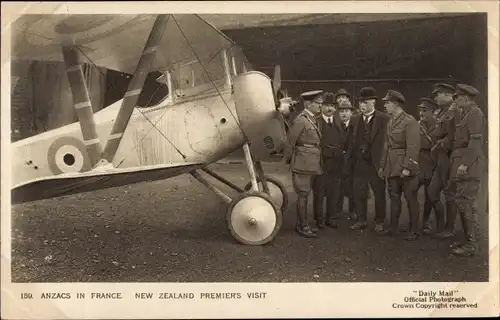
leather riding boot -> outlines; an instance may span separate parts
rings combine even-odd
[[[325,226],[324,207],[323,208],[324,201],[324,197],[314,196],[313,199],[313,207],[314,217],[319,228],[324,228]]]
[[[424,203],[423,213],[422,226],[422,232],[425,234],[430,234],[432,231],[429,220],[432,209],[432,205],[428,199],[427,200],[427,196]]]
[[[447,201],[446,204],[446,224],[445,229],[441,232],[435,235],[436,238],[442,239],[446,239],[454,236],[454,231],[457,212],[457,210],[456,205],[454,201]]]
[[[454,201],[447,201],[446,204],[446,229],[452,233],[454,233],[455,224],[457,213],[457,209],[456,205]]]
[[[399,233],[399,220],[401,209],[401,199],[395,198],[391,198],[390,213],[390,227],[378,233],[378,234],[383,235],[393,236]]]
[[[443,204],[439,201],[433,205],[436,219],[436,233],[438,233],[442,232],[445,226],[445,213]]]
[[[392,199],[391,200],[391,207],[390,212],[391,218],[390,225],[391,233],[394,234],[398,233],[399,229],[399,221],[401,210],[402,205],[401,200],[400,198],[394,198]]]
[[[465,240],[465,243],[460,246],[456,246],[453,250],[453,254],[461,256],[471,256],[475,253],[477,248],[476,239],[476,220],[473,214],[473,210],[470,205],[467,205],[464,211],[459,213],[462,219]]]
[[[316,237],[316,234],[313,232],[308,224],[307,217],[307,210],[308,198],[303,196],[300,196],[297,201],[297,216],[298,220],[297,227],[297,232],[301,235],[305,237]]]

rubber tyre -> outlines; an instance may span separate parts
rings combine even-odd
[[[227,211],[226,217],[226,221],[228,229],[234,239],[238,242],[242,244],[254,246],[263,245],[267,244],[273,241],[277,234],[281,228],[283,223],[283,218],[281,210],[277,206],[269,195],[263,192],[249,192],[241,194],[237,198],[232,201]],[[247,240],[241,237],[234,229],[232,225],[232,220],[233,210],[235,207],[241,200],[250,196],[255,197],[259,197],[268,202],[272,207],[274,211],[276,218],[276,223],[272,232],[269,236],[261,240],[257,241],[253,241]]]

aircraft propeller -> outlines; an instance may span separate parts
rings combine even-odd
[[[289,97],[286,90],[281,88],[282,83],[281,80],[281,69],[280,65],[276,65],[274,70],[274,74],[273,83],[272,82],[275,103],[276,109],[285,119],[294,111],[294,107],[298,102]]]

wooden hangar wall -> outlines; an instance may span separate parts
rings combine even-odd
[[[317,88],[333,92],[342,87],[348,89],[351,94],[356,95],[361,87],[369,85],[374,86],[381,98],[389,88],[401,91],[407,99],[408,112],[416,116],[419,98],[429,94],[433,82],[441,80],[454,84],[458,81],[472,84],[480,90],[479,104],[487,115],[487,57],[486,14],[471,14],[453,17],[373,22],[236,29],[223,31],[241,47],[256,70],[265,72],[272,77],[274,65],[281,64],[283,84],[293,98],[298,99],[300,92]],[[12,141],[24,138],[74,122],[76,118],[73,108],[68,108],[72,103],[71,94],[63,64],[25,61],[12,63],[12,75],[20,75],[13,90],[12,103]],[[94,112],[99,110],[122,97],[130,80],[126,75],[102,68],[97,69],[87,64],[85,71],[90,89]],[[158,76],[152,74],[152,80]]]
[[[487,115],[487,33],[486,14],[472,14],[463,16],[407,20],[355,23],[258,28],[225,31],[226,34],[242,47],[248,59],[254,64],[254,68],[264,72],[272,78],[274,65],[280,64],[284,86],[293,98],[298,99],[301,91],[319,89],[334,92],[340,88],[346,88],[352,95],[357,95],[362,86],[374,86],[380,98],[390,89],[401,91],[407,99],[408,112],[418,117],[417,106],[420,98],[429,95],[433,82],[443,81],[453,84],[460,82],[468,83],[477,87],[480,91],[479,104]],[[380,101],[377,108],[382,108]]]

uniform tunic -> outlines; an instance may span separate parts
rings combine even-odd
[[[420,175],[419,179],[422,183],[427,180],[429,184],[432,177],[435,165],[434,161],[431,154],[431,149],[436,141],[432,139],[429,133],[435,125],[433,122],[429,122],[419,121],[420,129],[420,151],[418,160],[419,166]]]
[[[458,115],[454,134],[455,136],[452,146],[453,151],[451,155],[452,164],[451,168],[450,177],[453,180],[478,180],[481,176],[481,168],[484,158],[482,148],[484,141],[484,128],[486,124],[483,113],[476,104],[472,104],[468,110],[461,111]],[[457,175],[457,170],[460,165],[467,165],[467,174],[461,177]]]
[[[290,162],[290,170],[292,173],[293,186],[297,194],[304,196],[309,195],[312,187],[312,176],[323,174],[320,144],[320,134],[315,117],[305,109],[295,120],[288,134],[287,141],[284,154],[285,160]]]
[[[411,176],[419,176],[419,170],[418,159],[420,151],[420,131],[418,122],[410,115],[403,111],[398,115],[390,120],[388,126],[388,131],[385,155],[382,159],[381,166],[383,169],[383,175],[388,178],[393,177],[400,177],[403,169],[408,169]]]
[[[434,128],[429,132],[432,139],[437,142],[437,141],[442,140],[443,142],[442,146],[434,148],[431,154],[435,162],[435,167],[429,188],[429,194],[431,197],[433,203],[440,201],[440,193],[442,190],[448,202],[453,199],[453,191],[449,185],[449,178],[451,162],[450,159],[451,150],[454,138],[456,109],[454,107],[450,107],[444,110],[440,109],[435,111],[436,124]]]

